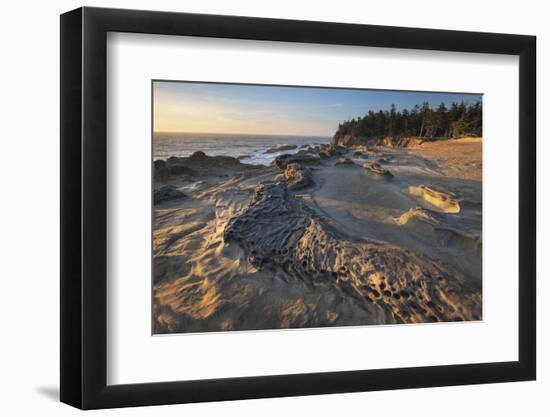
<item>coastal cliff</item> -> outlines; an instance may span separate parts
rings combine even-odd
[[[345,147],[363,146],[370,147],[378,146],[393,147],[410,147],[420,145],[427,139],[415,137],[400,137],[378,136],[373,137],[355,136],[351,134],[341,134],[337,132],[332,138],[331,145]]]

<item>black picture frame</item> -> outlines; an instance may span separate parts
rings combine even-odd
[[[95,8],[83,7],[61,15],[61,310],[61,401],[82,409],[89,409],[290,396],[534,380],[536,376],[536,86],[536,38],[532,36],[273,19]],[[106,41],[108,32],[120,32],[276,41],[500,54],[519,56],[519,317],[519,361],[506,362],[267,376],[107,386],[107,315],[106,306],[107,181]]]

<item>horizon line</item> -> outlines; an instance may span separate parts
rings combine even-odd
[[[233,135],[238,135],[261,136],[290,136],[309,137],[313,136],[330,137],[335,135],[333,134],[324,135],[312,134],[298,134],[276,133],[259,133],[229,132],[208,132],[186,131],[157,131],[153,130],[153,134],[176,134],[180,133],[191,134],[205,134],[214,135],[218,134]]]

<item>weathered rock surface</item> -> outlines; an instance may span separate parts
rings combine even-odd
[[[450,194],[446,192],[441,191],[437,191],[424,185],[417,186],[419,187],[412,186],[408,188],[409,193],[415,196],[417,196],[423,199],[429,203],[447,213],[456,213],[460,212],[460,205],[458,201]]]
[[[292,163],[305,164],[316,164],[320,161],[320,157],[318,155],[305,151],[300,151],[297,153],[292,155],[288,154],[281,155],[276,158],[274,162],[280,169],[284,169],[287,165]]]
[[[379,157],[375,159],[374,163],[378,165],[387,164],[389,163],[389,159],[385,157]]]
[[[187,196],[176,188],[172,186],[163,186],[158,189],[154,190],[154,197],[153,195],[154,205],[165,201],[175,200],[180,199],[187,198]]]
[[[286,166],[281,176],[284,181],[288,184],[288,189],[292,191],[300,190],[308,187],[314,184],[313,181],[311,172],[309,168],[302,166],[296,163],[291,163]]]
[[[457,246],[470,253],[476,253],[481,257],[481,235],[477,230],[462,219],[459,219],[455,216],[439,212],[418,206],[410,209],[394,219],[395,223],[401,226],[406,227],[423,234],[430,239],[430,241],[442,247]],[[427,226],[428,232],[422,232],[421,229],[425,230]]]
[[[481,143],[439,141],[408,149],[370,148],[366,145],[343,149],[339,146],[321,145],[304,148],[301,157],[307,158],[307,163],[289,162],[258,169],[222,160],[215,161],[200,152],[191,158],[172,158],[157,165],[168,164],[171,169],[193,170],[192,175],[171,176],[167,182],[193,197],[155,206],[153,236],[153,332],[160,333],[295,328],[481,319],[482,270],[481,253]],[[391,181],[354,169],[334,167],[339,157],[352,157],[354,151],[366,150],[373,161],[383,156],[397,177]],[[419,184],[426,184],[433,190],[452,191],[451,197],[460,202],[461,213],[445,213],[425,200],[403,191]]]
[[[225,242],[236,242],[245,249],[250,264],[257,268],[278,271],[290,280],[299,280],[308,285],[319,283],[332,283],[343,288],[349,296],[362,299],[380,308],[386,317],[384,321],[389,323],[466,320],[473,320],[481,318],[481,295],[469,287],[459,275],[451,273],[430,259],[387,244],[358,240],[349,240],[289,193],[286,183],[261,185],[247,209],[230,220],[224,232]]]
[[[242,163],[236,158],[225,156],[207,156],[203,151],[198,151],[187,157],[171,157],[165,161],[163,160],[158,160],[154,162],[154,177],[155,181],[165,181],[171,178],[184,176],[190,179],[206,175],[226,175],[241,172],[253,171],[261,169],[261,167]]]
[[[388,170],[382,167],[377,163],[369,163],[367,162],[363,164],[363,168],[375,174],[386,177],[390,178],[394,175]]]
[[[154,179],[157,181],[167,181],[170,177],[181,176],[193,177],[196,173],[195,171],[186,166],[182,164],[174,163],[174,159],[170,158],[168,161],[160,160],[154,161]]]
[[[425,139],[413,137],[367,137],[355,136],[348,134],[341,136],[336,134],[333,138],[331,144],[335,146],[351,147],[358,146],[364,146],[371,147],[375,146],[398,147],[409,147],[421,145],[425,140]]]

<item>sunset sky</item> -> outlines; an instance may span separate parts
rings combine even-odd
[[[448,105],[453,101],[475,102],[481,99],[481,95],[467,94],[430,93],[318,88],[261,86],[255,85],[155,81],[153,92],[154,114],[154,132],[233,133],[262,134],[310,135],[329,136],[333,135],[339,123],[343,121],[365,115],[370,110],[387,110],[393,102],[398,109],[410,108],[427,100],[434,107],[443,102]]]

